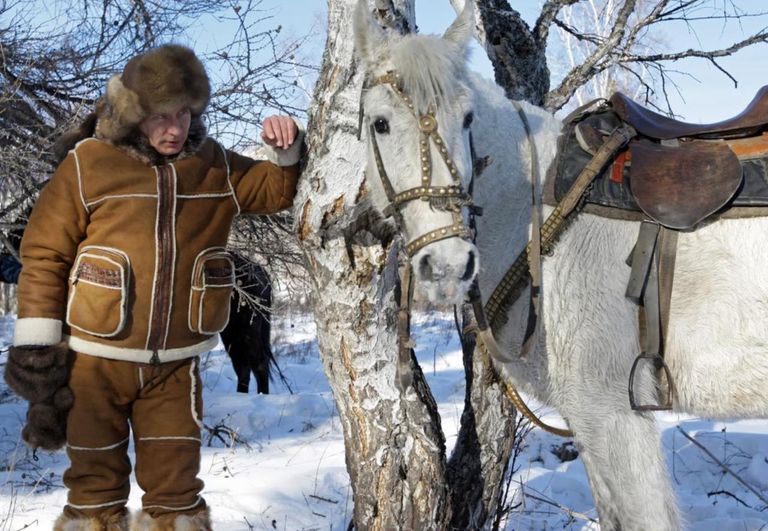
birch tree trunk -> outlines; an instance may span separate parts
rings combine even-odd
[[[354,496],[354,524],[357,529],[446,529],[451,514],[445,477],[445,445],[436,406],[417,364],[411,363],[413,383],[403,391],[397,387],[397,310],[395,291],[397,280],[397,246],[385,244],[365,228],[350,228],[351,212],[363,193],[364,143],[357,139],[359,101],[362,77],[353,58],[352,12],[355,0],[328,0],[328,40],[310,114],[309,155],[295,203],[298,233],[314,285],[314,309],[322,361],[338,408],[345,437],[346,459]],[[406,2],[397,2],[398,12],[389,13],[393,19],[413,12]]]
[[[453,503],[452,510],[451,529],[486,529],[490,521],[496,520],[500,509],[503,483],[515,442],[516,411],[504,394],[502,385],[484,353],[476,345],[473,336],[467,335],[463,341],[462,350],[467,383],[464,408],[456,444],[447,466],[447,477]],[[471,322],[470,309],[465,305],[462,319],[465,324]]]

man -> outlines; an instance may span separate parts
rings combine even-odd
[[[302,133],[290,117],[267,117],[261,138],[268,147],[268,161],[255,161],[226,150],[207,136],[201,117],[210,98],[210,84],[203,65],[190,49],[176,45],[164,45],[131,59],[120,76],[113,76],[95,111],[78,130],[62,139],[66,155],[34,207],[21,247],[22,267],[18,291],[18,318],[5,376],[10,386],[31,404],[22,437],[31,446],[55,450],[65,442],[71,465],[64,475],[69,500],[56,524],[55,530],[127,530],[130,463],[126,453],[131,430],[136,450],[135,474],[144,492],[141,512],[134,518],[133,529],[164,530],[210,530],[210,519],[198,479],[203,409],[197,357],[217,345],[217,334],[226,325],[234,273],[232,260],[224,249],[233,218],[239,213],[268,214],[289,207],[295,194]]]

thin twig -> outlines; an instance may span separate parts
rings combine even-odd
[[[588,521],[593,523],[597,523],[597,520],[585,514],[578,512],[566,507],[555,501],[540,497],[526,492],[524,493],[525,497],[533,499],[540,502],[548,504],[557,508],[564,512],[569,516],[573,518]]]
[[[731,475],[740,483],[761,500],[764,504],[768,505],[768,500],[764,496],[721,461],[716,457],[706,448],[702,444],[697,441],[678,425],[677,429],[691,442],[701,450],[726,472]]]
[[[718,491],[708,492],[706,496],[710,497],[718,495],[725,495],[734,499],[741,504],[746,507],[751,509],[752,507],[750,506],[738,497],[732,493],[728,491],[724,490],[720,490]]]

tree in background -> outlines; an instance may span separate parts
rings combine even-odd
[[[508,506],[502,486],[519,428],[513,411],[493,374],[488,373],[469,343],[464,348],[467,388],[460,432],[452,456],[446,456],[445,440],[435,402],[416,359],[412,356],[412,388],[403,393],[397,386],[397,268],[403,261],[399,241],[380,236],[365,220],[355,219],[355,208],[364,196],[364,145],[357,137],[362,75],[353,55],[352,13],[357,0],[328,0],[328,38],[310,113],[310,154],[295,204],[296,229],[306,255],[311,280],[320,351],[344,430],[347,466],[354,494],[353,526],[358,529],[479,529],[502,527]],[[476,36],[494,64],[496,79],[511,98],[526,100],[554,111],[563,107],[580,88],[602,73],[623,70],[638,78],[649,93],[656,89],[642,72],[656,72],[663,94],[670,81],[667,63],[683,57],[703,57],[717,67],[719,58],[754,44],[767,42],[768,34],[761,32],[722,50],[653,51],[647,47],[649,30],[673,19],[692,26],[715,17],[723,20],[749,16],[730,3],[707,0],[613,1],[603,15],[607,20],[602,34],[585,25],[588,19],[567,14],[566,7],[587,4],[588,0],[545,0],[533,28],[504,0],[478,0]],[[585,54],[552,89],[547,54],[548,38],[553,28],[561,28],[584,46]],[[414,0],[374,0],[368,3],[373,14],[388,30],[403,33],[416,29]],[[460,9],[464,0],[450,0]]]
[[[477,5],[477,38],[493,64],[497,83],[506,89],[509,98],[528,100],[553,112],[563,107],[580,88],[607,73],[606,79],[627,76],[634,79],[641,91],[643,100],[672,112],[667,93],[675,87],[675,62],[686,58],[700,58],[736,82],[719,60],[750,46],[768,43],[768,28],[734,41],[722,48],[707,48],[707,31],[712,29],[711,23],[738,25],[750,19],[768,21],[768,9],[744,9],[735,1],[703,0],[545,0],[533,26],[529,26],[507,0],[475,0]],[[547,56],[550,33],[553,28],[569,39],[571,48],[575,53],[573,64],[552,89]],[[701,42],[700,49],[668,50],[663,37],[665,31],[686,31]],[[457,9],[464,6],[464,0],[450,0]]]
[[[121,70],[129,58],[156,45],[173,41],[211,47],[203,56],[215,87],[207,116],[209,132],[232,148],[241,151],[254,148],[257,137],[256,131],[265,113],[276,111],[304,117],[308,99],[302,80],[317,70],[306,61],[304,45],[308,37],[286,38],[260,0],[233,1],[225,0],[100,0],[33,2],[0,0],[0,176],[0,232],[19,229],[19,215],[31,204],[57,164],[51,148],[55,139],[89,112],[103,92],[108,78]],[[284,217],[239,220],[232,239],[254,252],[275,271],[290,269],[296,276],[296,264],[301,262],[297,248],[291,244],[289,221]],[[227,36],[219,42],[208,41],[211,34]]]

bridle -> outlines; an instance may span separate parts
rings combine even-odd
[[[440,206],[436,207],[451,212],[453,223],[412,238],[405,246],[406,253],[410,259],[424,247],[435,242],[456,237],[469,241],[473,240],[473,231],[467,227],[461,215],[461,208],[465,206],[475,213],[470,195],[463,190],[460,175],[443,139],[438,131],[438,125],[433,108],[428,109],[426,113],[419,116],[410,97],[402,91],[399,85],[399,76],[394,70],[372,80],[364,85],[364,90],[379,85],[386,85],[401,99],[417,121],[420,132],[419,149],[420,157],[421,185],[399,192],[395,190],[384,166],[377,140],[373,122],[368,128],[378,173],[389,203],[383,212],[387,216],[392,216],[402,233],[407,235],[402,210],[407,203],[416,200],[429,201],[434,203],[436,199],[440,201]],[[445,186],[432,186],[433,164],[431,158],[430,140],[435,146],[451,176],[452,184]]]
[[[456,166],[449,154],[444,141],[437,131],[438,125],[432,108],[428,109],[425,115],[418,115],[411,99],[400,87],[398,73],[391,71],[363,84],[363,91],[378,85],[387,85],[404,103],[417,121],[421,133],[420,140],[421,186],[396,192],[386,171],[377,141],[374,123],[368,127],[378,173],[389,202],[383,213],[394,218],[399,230],[408,237],[402,213],[403,206],[414,200],[431,201],[436,198],[441,199],[443,209],[452,212],[453,223],[413,238],[405,246],[406,253],[410,259],[420,250],[431,243],[455,237],[473,242],[475,234],[474,227],[474,216],[481,214],[482,210],[473,204],[471,193],[474,181],[475,155],[470,131],[471,170],[473,174],[468,189],[470,193],[464,192]],[[396,380],[402,392],[411,384],[412,372],[410,368],[411,351],[410,330],[410,309],[413,293],[411,264],[406,264],[401,270],[400,305],[398,316],[398,339],[399,347]],[[499,361],[510,361],[509,356],[502,352],[496,342],[485,314],[478,284],[476,279],[470,290],[468,302],[472,305],[476,320],[465,332],[473,331],[486,354],[486,362],[490,367],[490,357]],[[573,436],[569,430],[550,426],[543,422],[527,406],[513,385],[501,381],[505,395],[519,411],[536,425],[560,436]],[[432,168],[430,140],[434,143],[451,176],[453,184],[441,187],[432,186]],[[536,164],[537,157],[530,125],[521,107],[517,106],[528,137],[532,152],[532,164]],[[533,227],[536,237],[533,242],[539,251],[532,254],[540,261],[539,225],[534,222]],[[469,228],[465,223],[461,215],[462,206],[469,207]],[[538,178],[535,174],[532,178],[532,196],[536,196],[535,185]],[[531,347],[535,345],[537,334],[530,336],[534,341],[527,342]],[[363,110],[361,96],[360,123],[362,127]],[[533,265],[528,255],[528,265]]]

